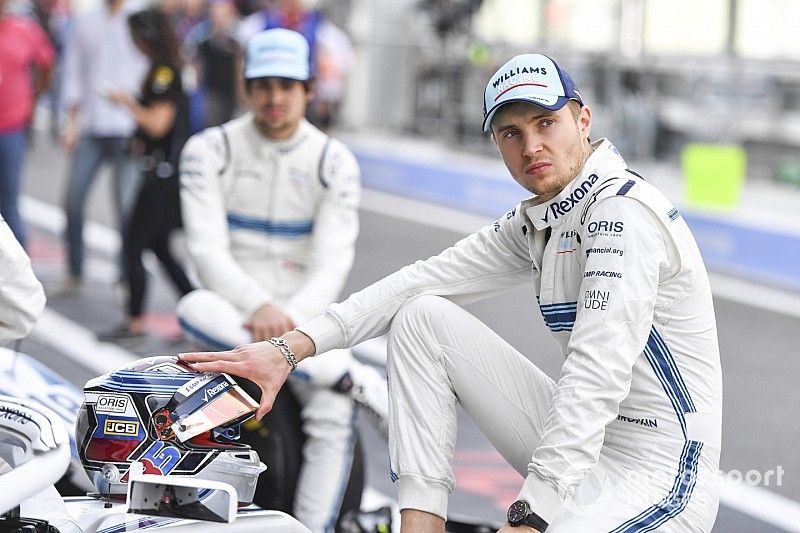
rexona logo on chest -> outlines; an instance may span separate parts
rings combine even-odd
[[[569,196],[563,199],[550,203],[543,219],[544,222],[548,222],[551,214],[553,216],[553,220],[557,220],[561,216],[566,214],[584,198],[599,179],[596,174],[592,174],[573,189]]]
[[[230,386],[228,382],[222,382],[215,386],[207,389],[204,392],[204,401],[207,402],[212,399],[218,394]]]

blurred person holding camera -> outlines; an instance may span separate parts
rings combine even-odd
[[[504,216],[434,257],[404,267],[271,342],[253,343],[230,351],[181,354],[198,371],[228,372],[255,381],[263,391],[258,417],[270,410],[274,396],[299,361],[353,345],[388,331],[390,416],[389,433],[391,476],[398,486],[403,533],[444,533],[449,493],[454,489],[453,460],[456,443],[456,407],[459,403],[501,454],[522,476],[517,500],[509,507],[502,533],[615,531],[710,532],[718,511],[722,405],[722,379],[715,315],[707,272],[693,236],[677,209],[654,187],[631,170],[608,139],[590,140],[592,113],[570,76],[552,59],[539,53],[514,56],[491,77],[484,91],[483,130],[490,133],[512,178],[531,194]],[[506,291],[518,289],[532,281],[535,300],[565,359],[557,382],[460,306]]]
[[[24,224],[18,210],[18,200],[21,187],[23,161],[27,151],[28,129],[34,113],[37,97],[50,85],[56,53],[44,30],[33,20],[6,12],[7,0],[0,0],[0,214],[7,222],[17,239],[25,247],[27,238]]]
[[[113,167],[113,196],[120,236],[124,233],[125,223],[135,200],[139,177],[129,155],[129,144],[137,123],[127,108],[117,105],[107,97],[113,92],[136,94],[147,68],[147,62],[132,40],[126,19],[133,10],[130,0],[104,0],[98,8],[76,16],[68,33],[64,55],[64,78],[63,101],[68,113],[61,137],[62,146],[73,153],[64,202],[67,221],[65,233],[68,255],[68,271],[67,288],[76,288],[82,282],[84,257],[83,231],[86,201],[95,178],[103,163],[111,163]],[[125,277],[123,265],[121,277]]]
[[[149,59],[149,69],[144,79],[138,100],[126,92],[114,91],[109,94],[109,99],[130,112],[137,124],[131,151],[142,172],[141,185],[123,239],[123,253],[127,274],[127,316],[124,324],[109,332],[99,335],[100,340],[117,340],[145,335],[143,309],[147,285],[147,276],[142,260],[142,254],[147,248],[153,252],[165,269],[174,286],[182,296],[188,294],[193,288],[180,263],[170,250],[170,236],[181,224],[178,172],[179,155],[188,134],[187,100],[182,87],[180,71],[182,62],[178,40],[167,16],[159,8],[151,8],[129,15],[128,23],[133,40],[142,53]]]
[[[257,33],[247,44],[244,70],[245,86],[250,112],[218,127],[211,128],[189,139],[181,155],[181,196],[188,248],[204,288],[182,298],[177,309],[184,331],[201,345],[213,348],[228,348],[254,341],[271,342],[321,311],[339,295],[352,266],[359,227],[358,212],[361,191],[359,163],[343,143],[326,135],[303,118],[314,87],[307,42],[300,33],[280,28]],[[354,428],[354,400],[385,422],[387,408],[386,381],[378,371],[356,361],[349,350],[337,350],[326,357],[299,366],[291,386],[302,407],[301,417],[306,440],[292,513],[313,532],[330,531],[336,523],[353,458]]]

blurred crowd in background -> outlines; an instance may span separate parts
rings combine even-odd
[[[135,209],[150,153],[135,153],[137,140],[149,143],[154,139],[147,110],[176,84],[182,97],[174,101],[169,126],[157,135],[176,155],[189,135],[225,122],[246,111],[242,74],[243,50],[248,39],[257,32],[274,27],[294,28],[308,40],[317,77],[308,118],[325,131],[336,122],[347,76],[355,58],[349,36],[308,0],[70,0],[0,0],[0,212],[24,247],[28,239],[18,208],[24,160],[37,107],[53,138],[72,155],[64,198],[64,207],[67,218],[65,237],[69,266],[67,285],[75,287],[82,283],[84,213],[87,196],[102,165],[113,166],[114,205],[123,242],[126,235],[126,217]],[[132,35],[131,16],[154,10],[164,15],[172,28],[161,28],[150,16],[137,35]],[[120,264],[123,280],[130,265]],[[174,178],[174,167],[167,173]]]
[[[184,64],[184,89],[191,99],[191,133],[222,123],[241,111],[243,102],[239,90],[241,51],[248,38],[258,31],[272,27],[285,27],[297,30],[307,38],[312,46],[318,71],[318,81],[312,119],[324,128],[332,125],[343,94],[344,82],[354,60],[352,44],[346,33],[326,17],[324,10],[315,8],[316,2],[308,0],[130,0],[115,2],[107,0],[2,0],[7,3],[5,13],[31,18],[43,29],[56,52],[55,77],[47,101],[54,110],[52,126],[55,132],[63,123],[64,104],[62,92],[66,57],[70,52],[69,41],[74,32],[75,20],[82,15],[104,9],[129,14],[153,5],[161,9],[171,20],[180,43]]]

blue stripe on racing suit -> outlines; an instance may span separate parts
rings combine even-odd
[[[702,442],[687,439],[683,448],[674,484],[665,498],[611,531],[611,533],[635,533],[651,531],[679,514],[688,503],[697,480],[698,463],[703,445]],[[675,411],[686,439],[685,413],[697,412],[684,381],[669,349],[658,331],[653,326],[644,351],[646,357],[663,387]]]
[[[231,230],[238,230],[242,229],[256,231],[274,235],[289,236],[301,236],[311,234],[314,224],[312,220],[307,220],[291,222],[278,222],[268,219],[259,219],[231,213],[227,213],[227,217],[228,225]]]

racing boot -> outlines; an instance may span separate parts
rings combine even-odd
[[[348,395],[373,418],[378,428],[384,437],[388,437],[388,387],[386,379],[375,367],[355,362],[334,386],[334,390]]]

